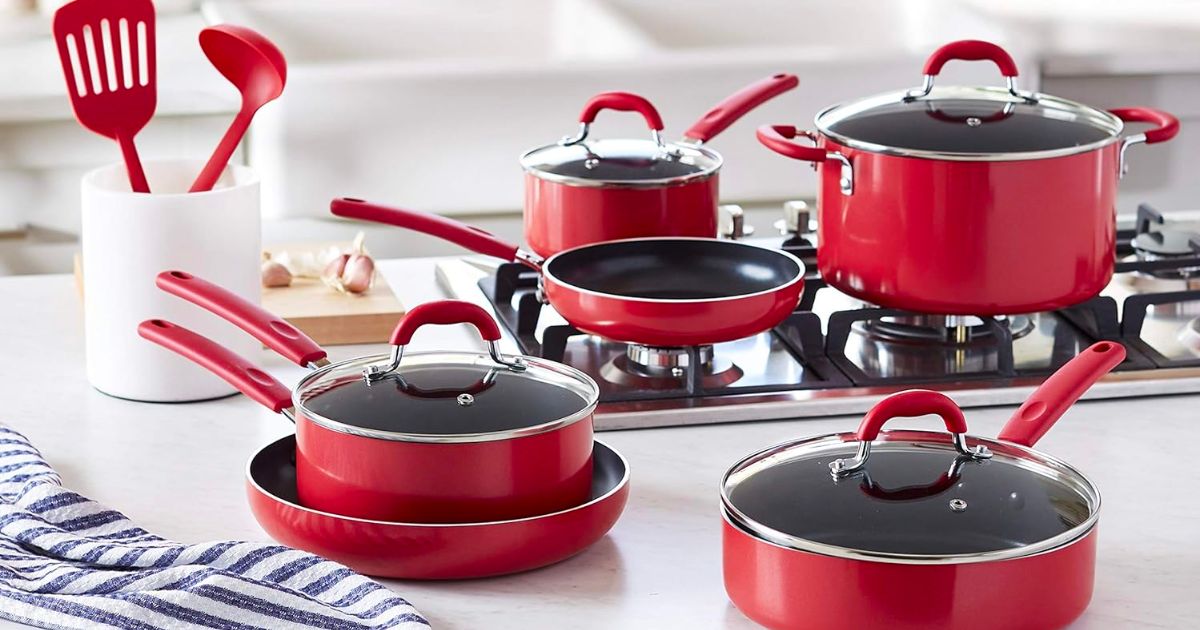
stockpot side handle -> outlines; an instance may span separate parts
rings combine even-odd
[[[1147,107],[1132,107],[1128,108],[1117,108],[1109,111],[1126,123],[1133,122],[1151,124],[1155,126],[1142,134],[1143,138],[1138,141],[1150,144],[1168,141],[1176,136],[1180,129],[1180,121],[1173,115],[1164,111]]]
[[[156,286],[162,290],[199,306],[234,324],[288,360],[301,366],[320,366],[328,363],[326,351],[311,338],[281,318],[225,288],[190,273],[178,270],[160,272],[156,277]]]
[[[167,349],[197,364],[223,379],[242,393],[276,413],[280,413],[292,407],[292,393],[288,387],[243,357],[207,338],[183,327],[161,319],[144,320],[138,327],[138,335]]]
[[[991,457],[991,451],[979,444],[973,449],[968,447],[965,440],[967,425],[963,413],[954,401],[944,394],[930,390],[913,389],[900,392],[884,398],[867,412],[855,434],[860,449],[853,459],[838,459],[830,463],[830,469],[835,478],[854,472],[864,467],[870,455],[871,442],[876,439],[885,423],[897,417],[916,417],[933,414],[939,416],[952,436],[954,446],[960,454],[976,459]]]

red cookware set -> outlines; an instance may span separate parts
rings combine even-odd
[[[141,335],[197,362],[296,424],[296,434],[262,449],[248,464],[248,493],[254,514],[272,536],[375,575],[430,579],[476,577],[530,569],[569,557],[604,535],[622,512],[628,492],[628,466],[618,453],[593,439],[591,419],[600,393],[595,381],[575,369],[536,357],[501,355],[499,327],[486,312],[470,303],[446,301],[416,306],[397,324],[389,352],[330,364],[321,348],[290,325],[235,295],[183,272],[164,272],[158,287],[224,317],[309,372],[293,389],[199,335],[159,319],[142,323]],[[855,431],[800,439],[755,452],[728,469],[720,488],[726,592],[751,619],[775,628],[1059,628],[1079,616],[1091,598],[1100,497],[1092,483],[1069,464],[1032,448],[1072,403],[1125,358],[1120,344],[1100,341],[1046,380],[994,439],[969,435],[964,414],[949,397],[916,389],[883,398]],[[943,315],[1003,315],[1061,308],[1096,296],[1113,272],[1116,191],[1130,145],[1167,141],[1179,131],[1175,117],[1149,108],[1105,110],[1016,87],[1017,68],[1008,53],[988,42],[960,41],[941,47],[926,61],[923,86],[830,107],[816,116],[814,132],[778,124],[758,128],[758,140],[777,153],[813,164],[820,178],[818,267],[823,281],[870,304]],[[576,136],[525,153],[525,250],[482,230],[436,215],[340,197],[330,204],[336,216],[393,225],[444,239],[478,253],[524,264],[538,273],[541,297],[573,327],[610,340],[655,347],[707,345],[739,339],[773,328],[795,310],[804,288],[805,264],[789,253],[715,237],[720,155],[703,144],[753,108],[798,84],[796,76],[779,74],[746,87],[711,110],[675,143],[663,142],[661,117],[638,95],[610,91],[586,103]],[[456,323],[475,326],[488,352],[404,352],[421,326]],[[1007,87],[934,86],[938,73],[951,60],[991,60],[1007,80]],[[637,112],[650,127],[650,139],[592,139],[592,123],[606,109]],[[947,431],[881,430],[893,418],[939,415]],[[1149,132],[1128,134],[1127,122],[1151,123]]]
[[[494,343],[501,337],[496,323],[478,305],[450,300],[418,305],[403,317],[392,336],[392,352],[330,363],[321,347],[288,323],[227,290],[182,271],[166,271],[156,278],[159,288],[206,309],[240,327],[268,347],[312,372],[291,389],[235,353],[192,331],[160,319],[141,323],[138,334],[203,366],[267,408],[294,421],[297,434],[263,450],[251,463],[248,491],[256,516],[275,537],[377,575],[430,579],[476,577],[523,570],[560,560],[585,548],[605,533],[622,510],[627,492],[628,467],[617,453],[593,443],[592,416],[600,391],[593,379],[572,368],[535,357],[501,355]],[[422,325],[471,323],[487,343],[488,352],[405,352],[405,348]],[[533,541],[551,539],[554,544],[529,554]],[[386,553],[370,550],[381,540],[392,541]],[[539,536],[516,545],[514,541],[535,533]]]

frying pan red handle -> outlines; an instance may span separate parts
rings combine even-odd
[[[605,92],[592,97],[586,104],[579,118],[581,124],[589,125],[593,123],[600,111],[607,109],[622,111],[632,111],[641,114],[651,130],[660,131],[665,127],[661,118],[655,107],[645,98],[629,92]]]
[[[1180,121],[1171,114],[1161,110],[1145,107],[1114,108],[1110,112],[1125,122],[1137,122],[1154,124],[1154,128],[1144,132],[1145,143],[1150,144],[1167,141],[1176,136],[1180,128]]]
[[[401,320],[393,331],[390,341],[391,345],[398,346],[408,345],[417,329],[426,325],[442,325],[466,323],[475,327],[485,341],[494,342],[501,339],[501,332],[495,321],[482,307],[469,302],[454,300],[442,300],[422,304],[410,310]]]
[[[517,260],[535,265],[536,256],[519,251],[518,246],[507,242],[479,228],[431,213],[378,205],[357,198],[339,198],[332,201],[330,206],[332,214],[341,217],[392,225],[428,234],[451,242],[478,253],[510,261]]]
[[[161,319],[142,321],[137,328],[140,336],[180,355],[201,366],[225,380],[241,392],[274,412],[278,413],[292,406],[290,390],[282,383],[239,355],[209,339],[183,327]]]
[[[945,45],[934,51],[926,61],[923,70],[923,74],[929,76],[935,76],[939,74],[945,64],[952,60],[960,60],[969,61],[988,60],[993,62],[999,69],[1002,75],[1006,77],[1018,77],[1018,71],[1014,60],[1004,49],[993,43],[981,40],[959,40]]]
[[[930,390],[913,389],[893,394],[880,401],[864,417],[856,433],[856,438],[861,442],[870,442],[877,438],[881,429],[886,422],[896,417],[916,417],[931,414],[940,416],[949,432],[960,434],[967,432],[967,425],[962,411],[954,401],[942,393]]]
[[[805,137],[812,140],[816,137],[810,132],[798,130],[795,126],[785,125],[764,125],[757,128],[756,135],[760,143],[775,152],[793,159],[819,163],[828,160],[828,151],[818,147],[801,145],[791,141],[798,137]]]
[[[327,353],[312,339],[289,323],[266,310],[227,289],[189,273],[177,270],[161,272],[156,278],[156,285],[165,292],[178,296],[209,311],[234,324],[254,337],[265,345],[289,360],[301,366],[319,363],[327,358]]]
[[[1092,345],[1060,368],[1044,381],[1016,411],[998,434],[999,439],[1026,446],[1033,446],[1057,421],[1093,384],[1123,361],[1127,352],[1121,344],[1104,340]]]
[[[712,108],[686,131],[683,136],[701,143],[709,140],[725,130],[735,122],[754,109],[775,97],[798,86],[800,80],[793,74],[779,73],[753,83],[726,98]]]

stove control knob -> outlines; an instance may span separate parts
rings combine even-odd
[[[740,205],[728,204],[718,206],[718,210],[722,218],[720,231],[720,235],[725,238],[732,240],[739,240],[754,235],[754,226],[746,224],[743,209]]]
[[[783,206],[784,219],[775,222],[775,227],[784,235],[801,235],[811,233],[811,212],[807,202],[799,200],[786,201]]]

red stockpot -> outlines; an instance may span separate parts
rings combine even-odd
[[[1103,341],[1086,350],[1049,379],[1020,407],[995,440],[970,436],[961,410],[945,394],[914,389],[885,398],[865,416],[857,432],[814,437],[776,445],[741,460],[726,473],[722,488],[724,579],[729,598],[746,616],[767,627],[803,629],[848,628],[1012,630],[1062,628],[1082,614],[1092,596],[1100,496],[1093,484],[1069,464],[1030,448],[1085,390],[1126,356],[1122,346]],[[929,414],[940,415],[950,433],[880,429],[889,419]]]
[[[759,127],[757,134],[761,143],[784,156],[813,163],[819,174],[818,267],[823,279],[841,290],[875,305],[941,314],[994,315],[1055,310],[1098,295],[1111,278],[1114,262],[1116,192],[1127,149],[1135,144],[1165,142],[1176,135],[1180,124],[1171,114],[1148,108],[1104,110],[1044,94],[1016,90],[1017,66],[1005,51],[985,41],[958,41],[939,48],[926,62],[923,88],[886,94],[828,108],[815,117],[816,133],[781,125]],[[1008,80],[1008,87],[933,87],[935,77],[948,60],[992,60]],[[1125,122],[1149,122],[1155,127],[1144,133],[1122,136]],[[791,141],[803,135],[816,146],[802,146]]]
[[[723,161],[721,155],[703,145],[753,109],[799,84],[796,75],[778,74],[752,84],[723,100],[687,130],[681,142],[669,143],[662,140],[663,121],[652,104],[640,96],[624,92],[607,92],[590,99],[580,117],[580,130],[576,136],[526,152],[519,161],[525,173],[525,237],[533,251],[545,258],[559,251],[591,243],[630,238],[656,236],[715,237],[717,230],[718,174]],[[651,130],[651,139],[616,139],[588,140],[591,125],[599,112],[606,109],[639,112]]]
[[[392,355],[375,355],[329,364],[322,349],[293,326],[221,288],[183,272],[166,272],[158,277],[159,286],[221,315],[297,363],[317,368],[298,383],[294,392],[250,362],[196,333],[159,319],[141,323],[139,334],[204,366],[268,408],[293,419],[296,425],[296,475],[300,501],[309,508],[364,519],[429,523],[460,523],[521,518],[571,508],[587,500],[591,486],[593,432],[592,416],[598,397],[598,385],[583,373],[563,365],[533,357],[500,355],[495,343],[501,336],[496,324],[478,305],[450,300],[424,304],[411,309],[392,334]],[[414,332],[424,324],[471,323],[488,343],[489,353],[445,352],[403,353]]]

